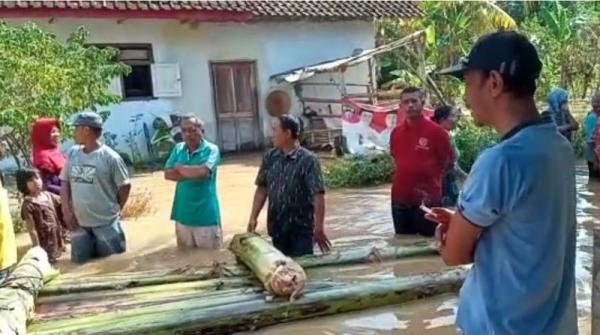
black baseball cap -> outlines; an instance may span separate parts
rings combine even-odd
[[[536,49],[526,36],[514,31],[499,31],[482,36],[476,42],[472,48],[468,56],[461,59],[458,64],[439,71],[437,74],[444,75],[450,75],[462,80],[465,71],[473,70],[490,71],[494,70],[499,72],[508,79],[513,81],[520,82],[534,80],[538,78],[542,68],[542,64],[540,60]]]

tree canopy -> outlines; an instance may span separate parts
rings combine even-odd
[[[113,77],[126,74],[130,67],[117,61],[117,50],[112,48],[100,48],[87,44],[89,33],[82,26],[72,33],[65,42],[60,41],[54,34],[44,31],[31,22],[20,26],[13,26],[0,22],[0,97],[0,125],[8,127],[13,131],[3,137],[13,154],[17,153],[27,159],[29,155],[29,141],[28,134],[30,125],[37,117],[54,117],[64,122],[72,114],[88,108],[95,109],[100,106],[120,101],[119,97],[109,94],[108,88]]]

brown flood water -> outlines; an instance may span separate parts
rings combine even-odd
[[[234,261],[228,252],[178,251],[175,245],[173,224],[169,220],[170,207],[175,185],[162,179],[162,172],[137,175],[134,179],[134,193],[151,192],[153,213],[142,218],[123,222],[129,248],[126,253],[76,267],[69,263],[68,256],[60,260],[59,267],[62,272],[85,276],[86,274],[171,268],[181,267],[189,264],[208,265],[218,261]],[[440,335],[455,334],[453,325],[456,306],[456,296],[446,295],[412,303],[279,325],[243,334],[293,334],[330,335],[355,334],[359,335],[410,334]],[[376,246],[410,243],[419,239],[413,238],[394,240],[389,205],[389,186],[352,190],[332,191],[327,194],[327,215],[326,222],[328,233],[336,248],[347,248],[357,246]],[[218,184],[225,240],[229,240],[234,234],[245,231],[254,189],[253,183],[260,158],[256,155],[245,155],[226,160],[219,170]],[[591,301],[592,227],[598,216],[598,209],[593,193],[588,186],[585,168],[578,169],[578,221],[579,227],[577,261],[578,306],[580,311],[580,334],[589,334],[589,320]],[[356,281],[401,276],[442,270],[444,266],[437,256],[391,263],[375,264],[311,270],[308,275],[312,278],[331,278]],[[18,239],[21,249],[25,250],[29,243],[28,236],[21,234]],[[264,214],[259,222],[264,223]]]

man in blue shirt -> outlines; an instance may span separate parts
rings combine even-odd
[[[453,75],[465,82],[465,98],[476,122],[493,127],[501,137],[501,141],[481,154],[472,168],[458,201],[458,212],[437,208],[428,218],[439,223],[436,233],[444,261],[450,265],[474,263],[461,290],[456,324],[465,335],[500,334],[555,335],[578,334],[575,293],[576,201],[574,154],[569,142],[558,133],[551,119],[540,117],[533,98],[542,64],[533,45],[521,34],[514,32],[498,32],[484,36],[477,41],[467,58],[458,65],[440,72]]]

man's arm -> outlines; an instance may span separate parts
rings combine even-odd
[[[258,217],[263,208],[267,198],[267,190],[265,187],[257,186],[254,196],[253,201],[251,212],[247,228],[247,232],[253,232],[256,230],[258,223]]]
[[[176,182],[184,178],[183,177],[183,176],[176,171],[174,169],[174,165],[175,166],[177,162],[178,150],[180,150],[179,145],[176,145],[171,151],[170,155],[165,164],[164,171],[164,178],[167,180]]]
[[[61,200],[61,207],[63,215],[63,218],[66,224],[69,229],[75,229],[77,226],[77,221],[75,217],[73,208],[72,204],[71,189],[69,181],[62,180],[60,192]]]
[[[202,179],[207,178],[210,174],[210,169],[205,165],[178,165],[174,167],[174,172],[178,174],[183,178],[188,179]]]
[[[183,178],[188,179],[204,179],[209,177],[218,164],[220,160],[220,153],[218,147],[208,144],[210,149],[208,157],[204,163],[196,165],[174,165],[174,171],[178,174]]]
[[[305,181],[309,190],[312,195],[312,202],[314,210],[314,225],[313,237],[314,241],[324,253],[331,251],[332,246],[324,230],[325,204],[325,200],[324,196],[325,192],[322,174],[318,158],[312,156],[312,160],[308,169],[306,169]]]
[[[323,231],[324,229],[325,206],[325,200],[324,193],[317,193],[312,196],[312,201],[314,209],[315,229]]]
[[[472,263],[477,240],[482,230],[482,228],[475,225],[467,220],[457,210],[451,218],[445,238],[445,243],[442,243],[440,250],[441,257],[447,265],[452,266],[468,264]]]
[[[129,198],[130,193],[131,189],[131,184],[125,184],[120,186],[117,192],[117,200],[119,204],[121,210],[124,208]]]
[[[169,169],[164,171],[164,177],[166,180],[173,181],[177,182],[183,178],[183,176],[182,176],[174,170],[173,169]]]
[[[251,212],[247,228],[247,232],[254,232],[258,224],[257,220],[259,215],[263,208],[266,201],[268,195],[266,171],[267,167],[267,154],[265,154],[258,172],[255,182],[256,188],[253,200]]]
[[[129,198],[131,187],[128,168],[123,160],[120,156],[116,156],[113,160],[112,165],[112,176],[114,184],[118,187],[117,192],[117,201],[122,211]]]

